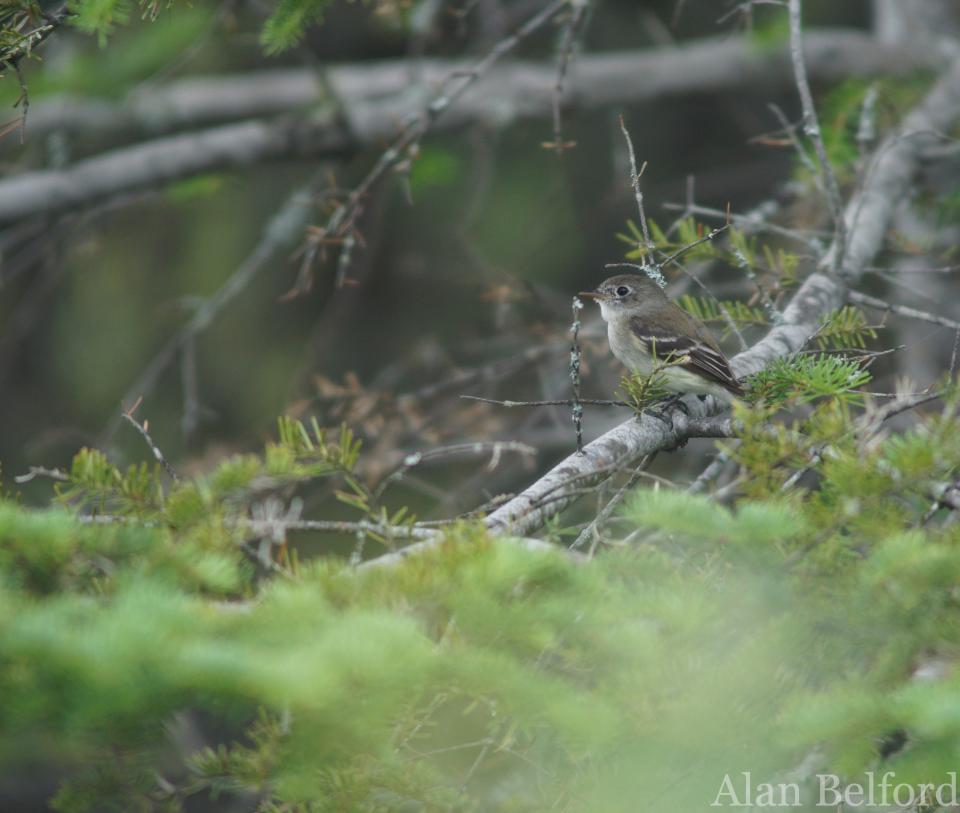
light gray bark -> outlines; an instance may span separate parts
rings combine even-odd
[[[874,29],[879,40],[884,43],[922,45],[944,57],[955,57],[960,51],[960,4],[955,0],[874,0]]]

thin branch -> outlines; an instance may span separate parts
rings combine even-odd
[[[581,382],[580,375],[582,354],[579,342],[579,333],[581,325],[580,314],[584,307],[579,297],[574,296],[572,302],[573,320],[571,328],[572,340],[570,355],[569,372],[573,389],[572,418],[575,428],[577,453],[582,453],[583,444],[582,429],[583,407],[581,400]]]
[[[784,227],[766,220],[758,213],[739,214],[719,209],[697,205],[681,204],[669,202],[662,204],[663,209],[675,211],[682,211],[689,214],[728,220],[734,226],[749,233],[768,232],[802,244],[811,250],[818,251],[822,250],[822,243],[811,237],[809,232],[802,232]]]
[[[654,259],[655,246],[651,238],[648,227],[641,184],[640,179],[646,167],[646,163],[638,170],[636,157],[631,137],[626,127],[623,116],[619,115],[619,125],[626,144],[630,166],[630,181],[634,192],[644,244],[650,259]]]
[[[877,137],[876,114],[877,102],[879,98],[879,86],[877,82],[873,82],[868,88],[861,105],[858,127],[855,139],[862,158]]]
[[[502,359],[471,369],[461,371],[443,380],[426,385],[416,390],[397,396],[398,405],[405,406],[424,401],[432,401],[452,391],[477,382],[489,382],[500,381],[526,367],[530,366],[551,355],[558,355],[564,350],[564,344],[559,341],[529,347],[510,358]],[[461,396],[468,399],[473,396]]]
[[[142,402],[141,396],[130,408],[122,412],[122,418],[132,425],[142,437],[150,449],[153,455],[174,482],[179,482],[179,476],[152,438],[148,430],[148,422],[145,421],[141,424],[133,415]]]
[[[351,230],[360,204],[373,187],[385,174],[402,161],[408,159],[408,153],[423,137],[440,117],[459,100],[476,81],[487,74],[497,61],[548,22],[567,4],[567,0],[553,0],[546,7],[532,17],[514,33],[502,39],[480,60],[468,70],[452,72],[441,84],[441,89],[380,156],[366,175],[329,217],[323,226],[312,230],[308,238],[299,276],[294,292],[307,291],[312,283],[312,267],[323,246],[330,241],[342,240]],[[338,272],[338,283],[342,286],[345,276],[343,267]]]
[[[532,401],[497,400],[478,396],[460,395],[462,399],[476,401],[508,408],[525,407],[560,406],[574,407],[578,404],[582,406],[588,405],[605,406],[632,407],[630,403],[618,400],[596,399],[567,399]]]
[[[781,132],[786,135],[799,159],[811,175],[818,188],[824,196],[828,194],[823,182],[823,178],[815,162],[808,153],[797,134],[797,126],[793,125],[778,105],[769,103],[768,107],[777,119],[782,128]]]
[[[850,291],[847,297],[851,302],[877,310],[893,313],[906,317],[950,328],[954,330],[960,330],[960,322],[944,317],[907,306],[897,305],[878,298],[855,291]]]
[[[69,482],[70,478],[67,473],[59,469],[53,469],[37,466],[33,466],[28,469],[28,474],[16,476],[13,480],[19,484],[27,483],[38,477],[41,477],[54,480],[58,482]]]
[[[62,95],[38,101],[31,112],[31,135],[38,140],[57,130],[71,137],[106,139],[119,143],[232,122],[294,114],[307,110],[329,112],[331,94],[351,125],[343,133],[340,151],[373,144],[396,135],[396,122],[408,121],[420,101],[447,76],[468,71],[471,64],[462,60],[423,59],[414,62],[404,59],[332,65],[318,72],[317,68],[274,68],[237,74],[198,76],[136,88],[120,102],[107,99]],[[775,50],[753,48],[748,35],[696,39],[671,47],[577,55],[576,68],[565,76],[563,103],[590,109],[612,105],[625,106],[700,92],[732,92],[762,84],[773,93],[793,85],[789,59]],[[805,35],[805,56],[812,81],[836,82],[850,76],[908,75],[918,69],[938,67],[943,59],[921,45],[878,43],[872,35],[850,29],[813,29]],[[482,82],[486,91],[465,97],[457,107],[468,120],[498,120],[502,115],[551,116],[557,65],[517,59],[492,70]]]
[[[800,97],[804,115],[804,132],[812,141],[820,165],[819,169],[835,229],[833,251],[827,256],[833,261],[831,270],[836,271],[843,269],[845,259],[846,239],[846,225],[842,198],[837,180],[827,156],[809,82],[805,60],[801,16],[801,0],[789,0],[788,10],[790,29],[790,51],[797,87]]]
[[[949,370],[950,379],[956,378],[958,366],[958,357],[960,357],[960,330],[956,330],[955,334]]]
[[[584,528],[570,546],[570,548],[576,550],[586,545],[588,541],[595,544],[599,537],[600,533],[607,521],[626,495],[630,493],[652,460],[655,455],[647,455],[634,470],[626,481],[591,522]]]
[[[233,299],[237,297],[280,251],[294,244],[309,219],[310,208],[309,203],[314,185],[322,175],[318,173],[307,186],[296,190],[269,222],[260,240],[244,261],[213,295],[203,301],[190,318],[166,343],[146,366],[125,394],[123,401],[128,402],[140,397],[148,397],[156,385],[160,377],[181,351],[189,354],[191,346],[199,335],[203,333]],[[119,423],[115,419],[107,426],[106,435],[112,435]]]
[[[274,532],[303,531],[337,533],[352,533],[375,534],[387,537],[420,538],[429,538],[435,535],[435,531],[418,527],[414,525],[392,525],[366,521],[300,520],[284,521],[245,519],[237,522],[238,527],[249,529],[255,533],[270,537]]]
[[[390,484],[404,477],[411,469],[429,461],[466,456],[475,456],[488,453],[492,456],[486,471],[496,469],[504,452],[514,452],[527,457],[535,457],[538,451],[528,444],[515,441],[485,441],[481,442],[467,443],[435,448],[421,452],[413,452],[405,455],[401,463],[384,477],[372,494],[372,502],[376,504]]]
[[[687,492],[691,494],[697,494],[703,492],[713,480],[720,476],[731,460],[729,455],[725,452],[719,452],[694,481],[687,487]]]
[[[682,247],[667,257],[662,261],[661,265],[665,266],[676,261],[680,257],[697,247],[705,243],[710,242],[729,228],[729,223],[715,228],[702,237]]]
[[[882,274],[952,274],[960,272],[960,264],[926,268],[921,267],[913,268],[897,268],[869,267],[863,270],[869,273]]]
[[[555,150],[558,155],[562,155],[565,150],[574,146],[576,142],[564,142],[562,134],[562,128],[561,107],[564,93],[564,83],[573,49],[575,38],[585,18],[589,0],[572,0],[571,5],[570,16],[564,28],[558,56],[556,78],[553,97],[553,142],[545,145]]]

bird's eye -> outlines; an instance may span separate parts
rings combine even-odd
[[[616,289],[616,293],[618,297],[624,297],[629,293],[629,289],[625,286],[620,286]]]

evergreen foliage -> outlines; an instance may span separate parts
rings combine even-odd
[[[876,339],[877,335],[875,327],[869,325],[862,311],[852,306],[843,306],[824,320],[823,324],[814,339],[821,350],[832,348],[839,349],[865,349],[867,345],[867,339]]]
[[[308,25],[322,21],[325,10],[330,5],[332,0],[280,0],[264,27],[261,39],[263,46],[268,53],[278,53],[294,45],[301,39]]]
[[[137,466],[122,474],[97,452],[82,451],[58,492],[67,507],[31,512],[8,499],[0,504],[0,717],[3,770],[53,764],[64,779],[54,806],[63,811],[178,809],[191,798],[257,798],[260,810],[540,810],[634,810],[666,803],[674,810],[700,809],[715,797],[724,774],[748,770],[772,780],[820,747],[825,768],[852,778],[878,764],[878,741],[896,729],[908,732],[911,744],[890,763],[916,781],[938,781],[956,740],[951,682],[915,683],[910,674],[924,658],[952,658],[960,644],[960,618],[952,595],[960,571],[957,532],[932,497],[960,465],[960,434],[954,402],[907,433],[885,435],[874,407],[856,415],[846,396],[859,371],[835,356],[803,356],[758,378],[764,401],[743,414],[744,436],[727,450],[744,470],[746,496],[730,507],[679,492],[639,490],[621,520],[640,538],[622,547],[614,534],[589,566],[493,540],[469,522],[449,529],[441,549],[390,568],[358,569],[325,559],[304,564],[277,551],[278,567],[265,572],[247,554],[246,510],[254,496],[306,477],[350,476],[359,448],[346,429],[333,442],[323,432],[286,419],[264,454],[233,458],[206,477],[163,488],[160,468]],[[771,431],[770,414],[789,401],[811,401],[819,375],[837,391],[817,399],[809,418]],[[100,524],[76,515],[79,507],[107,510],[129,521]],[[221,745],[189,749],[191,727],[215,731]],[[806,468],[813,490],[792,475]]]
[[[738,300],[719,301],[710,299],[706,297],[696,297],[684,294],[677,303],[693,316],[707,324],[714,323],[722,326],[729,317],[739,327],[746,327],[767,324],[766,316],[760,308],[750,306]]]

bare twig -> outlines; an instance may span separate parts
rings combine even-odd
[[[558,355],[564,350],[564,344],[559,340],[529,347],[511,358],[497,360],[475,368],[461,371],[441,381],[426,385],[416,390],[397,396],[398,404],[403,405],[432,400],[472,383],[499,381],[526,367],[530,366],[551,355]],[[473,396],[461,396],[468,399]]]
[[[911,268],[892,268],[870,267],[864,269],[866,273],[885,274],[952,274],[960,272],[960,264],[927,268],[923,267]]]
[[[645,259],[653,261],[655,254],[655,246],[650,235],[645,210],[642,190],[640,179],[646,167],[646,163],[638,170],[636,158],[632,140],[625,124],[622,114],[619,118],[619,123],[627,148],[630,166],[630,181],[633,189],[638,210],[641,230],[646,251]]]
[[[125,409],[122,413],[122,418],[132,425],[140,434],[150,449],[153,455],[174,482],[178,482],[180,478],[157,445],[153,440],[148,430],[148,422],[145,421],[141,424],[133,415],[143,401],[141,396],[129,409]]]
[[[509,408],[522,407],[563,406],[573,407],[577,405],[585,406],[585,405],[631,407],[630,403],[618,400],[596,399],[567,399],[532,401],[497,400],[478,396],[462,395],[462,399],[477,401]]]
[[[13,479],[17,484],[27,483],[38,477],[50,479],[60,482],[69,482],[70,479],[67,473],[59,469],[51,469],[38,466],[31,466],[26,474],[17,476]]]
[[[682,247],[672,254],[668,256],[658,265],[662,267],[674,262],[680,257],[697,247],[705,243],[710,242],[729,228],[729,223],[715,228],[702,237]]]
[[[720,218],[728,221],[738,228],[751,233],[760,232],[769,232],[802,244],[808,248],[819,252],[823,247],[821,242],[810,236],[810,232],[802,232],[784,227],[766,220],[757,213],[739,214],[719,209],[697,205],[680,204],[668,202],[661,205],[665,210],[682,211],[688,214],[698,215],[703,217]]]
[[[869,86],[862,102],[856,137],[856,142],[862,158],[877,137],[876,116],[876,108],[879,95],[879,84],[875,82]]]
[[[786,135],[799,159],[803,165],[810,173],[819,190],[826,196],[827,192],[823,184],[823,179],[817,165],[808,153],[797,134],[797,126],[791,123],[780,107],[775,104],[769,104],[768,107],[777,119],[781,126],[781,132]]]
[[[511,51],[521,42],[548,22],[567,4],[567,0],[552,0],[546,7],[532,17],[515,32],[499,41],[486,55],[467,71],[459,70],[448,75],[443,82],[440,91],[379,157],[367,174],[330,216],[322,227],[312,230],[308,237],[295,292],[308,290],[312,283],[312,267],[323,246],[331,241],[341,241],[352,228],[360,203],[378,181],[397,164],[409,157],[409,153],[441,115],[457,102],[475,82],[486,74],[500,58]],[[345,273],[342,267],[338,272],[338,282],[342,284]]]
[[[851,302],[874,309],[897,314],[906,317],[950,328],[954,330],[960,330],[960,322],[944,317],[907,306],[890,303],[878,298],[855,291],[848,291],[848,298]]]
[[[837,180],[827,156],[808,78],[804,54],[801,14],[801,0],[789,0],[788,9],[790,28],[790,51],[797,88],[800,96],[804,117],[804,132],[812,141],[820,165],[819,169],[835,229],[832,251],[826,256],[832,260],[832,272],[844,269],[846,243],[846,225],[842,198]]]
[[[647,455],[634,470],[626,481],[591,522],[584,528],[570,546],[571,549],[578,549],[590,542],[595,543],[608,519],[623,499],[633,488],[653,459],[654,455]]]
[[[212,296],[202,302],[188,321],[180,329],[154,356],[128,390],[123,400],[128,402],[139,397],[147,397],[163,373],[181,351],[190,352],[189,347],[209,326],[229,303],[242,292],[276,254],[295,242],[309,218],[310,208],[309,203],[314,183],[321,177],[319,172],[311,183],[295,192],[269,222],[259,242],[245,260]],[[117,421],[111,421],[105,433],[110,436],[118,426]]]
[[[581,325],[580,314],[584,306],[579,298],[575,296],[572,301],[573,321],[571,326],[572,340],[570,356],[569,372],[573,389],[572,418],[575,428],[577,454],[582,453],[583,443],[582,430],[583,406],[580,399],[581,383],[580,377],[581,361],[581,349],[579,343],[579,332]]]
[[[950,364],[949,373],[951,379],[956,378],[958,361],[958,355],[960,355],[960,328],[955,333],[955,335]]]
[[[428,538],[434,535],[434,530],[419,528],[414,525],[394,525],[365,521],[304,520],[282,521],[246,519],[237,523],[239,527],[248,528],[255,533],[269,535],[278,530],[283,532],[292,531],[307,531],[318,532],[375,534],[386,537],[419,538]]]
[[[569,17],[565,25],[558,55],[556,79],[554,88],[552,116],[553,120],[553,142],[545,145],[555,150],[558,155],[562,155],[565,150],[574,146],[576,142],[564,142],[562,134],[562,128],[561,107],[564,89],[564,82],[573,48],[576,35],[585,17],[588,4],[588,0],[572,0]]]
[[[705,468],[701,473],[687,488],[687,492],[691,494],[695,494],[703,492],[711,482],[720,475],[730,462],[730,456],[725,452],[720,452],[714,458]]]
[[[512,452],[529,457],[535,457],[538,450],[527,444],[515,441],[485,441],[481,442],[467,443],[435,448],[421,452],[415,452],[405,455],[401,464],[383,478],[373,493],[372,502],[377,503],[389,485],[402,478],[415,467],[432,460],[454,458],[467,455],[474,456],[490,453],[491,459],[486,469],[491,472],[496,468],[503,452]]]
[[[674,262],[680,257],[697,247],[714,239],[729,228],[729,223],[722,226],[715,228],[702,237],[682,247],[661,261],[647,265],[642,265],[634,263],[620,262],[604,264],[606,268],[625,267],[629,267],[640,270],[645,270],[652,267],[659,272],[662,268]]]

